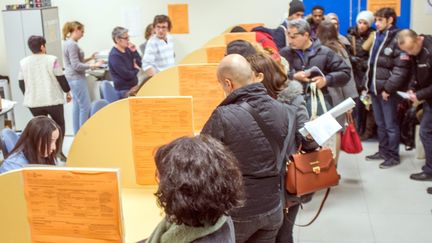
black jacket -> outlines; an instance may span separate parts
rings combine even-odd
[[[424,38],[423,47],[419,54],[413,58],[413,63],[412,68],[413,78],[410,84],[410,89],[416,90],[417,100],[426,100],[430,104],[432,104],[432,36],[428,35],[422,35]]]
[[[288,118],[289,110],[288,106],[270,97],[265,88],[261,83],[255,83],[238,89],[229,95],[215,110],[203,128],[202,133],[207,134],[223,142],[233,153],[239,162],[239,166],[243,176],[245,186],[246,198],[245,206],[232,213],[233,218],[241,218],[248,217],[264,213],[276,208],[280,205],[281,201],[280,171],[278,171],[275,155],[270,144],[254,119],[249,113],[240,106],[241,103],[248,102],[255,110],[266,124],[281,148],[284,140],[287,135],[289,122],[296,122],[295,130],[301,125],[301,121],[307,121],[309,117],[292,117]],[[287,151],[294,151],[293,147],[300,142],[292,141]],[[298,116],[294,111],[289,114],[295,114]]]
[[[374,37],[374,43],[371,48],[370,57],[368,63],[368,69],[365,76],[365,88],[369,90],[371,82],[375,83],[375,89],[370,91],[378,95],[383,91],[385,91],[390,94],[405,88],[409,81],[410,68],[411,64],[410,57],[399,48],[397,42],[397,34],[400,30],[396,28],[393,28],[386,31],[384,40],[379,47],[375,60],[372,60],[372,52],[376,43]]]
[[[327,86],[336,87],[342,87],[349,82],[351,75],[351,69],[340,56],[326,46],[321,45],[319,41],[314,41],[311,47],[304,51],[304,58],[300,55],[298,50],[293,49],[290,47],[286,47],[281,50],[280,55],[284,57],[290,64],[290,70],[288,73],[289,78],[293,80],[293,75],[297,72],[306,70],[314,66],[318,67],[322,71],[326,78],[327,82]],[[328,91],[324,87],[323,92],[325,93]]]
[[[352,45],[348,49],[353,70],[355,82],[359,91],[365,87],[362,87],[363,83],[364,76],[368,67],[369,51],[363,49],[362,45],[368,38],[371,33],[375,29],[370,28],[364,33],[359,33],[356,27],[353,27],[348,30],[347,38]]]

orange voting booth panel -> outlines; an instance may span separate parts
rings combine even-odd
[[[254,32],[239,32],[237,33],[228,33],[224,34],[224,38],[225,44],[226,45],[235,40],[243,40],[247,41],[251,43],[256,43],[256,33]]]
[[[155,175],[156,168],[154,160],[154,154],[159,146],[163,145],[179,137],[187,135],[193,136],[193,125],[191,105],[191,100],[179,98],[155,99],[146,98],[148,99],[129,99],[130,115],[130,124],[132,131],[132,149],[134,157],[136,178],[137,184],[144,185],[156,184]]]
[[[264,23],[246,23],[244,24],[240,24],[239,26],[243,28],[247,31],[249,32],[252,31],[253,28],[261,26],[264,26]]]
[[[194,124],[195,132],[199,132],[203,127],[205,123],[209,118],[214,109],[220,104],[224,97],[224,93],[217,80],[217,64],[204,64],[200,65],[181,65],[178,67],[179,77],[180,95],[185,96],[192,96],[193,98]]]
[[[207,59],[207,63],[219,63],[223,58],[225,54],[226,50],[226,46],[210,46],[206,48]]]

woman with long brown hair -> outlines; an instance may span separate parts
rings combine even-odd
[[[29,164],[34,164],[57,165],[56,156],[61,148],[62,144],[62,136],[60,136],[60,128],[51,118],[44,116],[38,116],[30,120],[21,135],[15,146],[6,158],[0,168],[0,173],[25,167]]]

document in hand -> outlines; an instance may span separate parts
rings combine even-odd
[[[336,118],[344,114],[349,110],[355,107],[355,103],[352,98],[348,98],[336,106],[313,121],[305,123],[305,127],[304,127],[299,130],[300,133],[305,137],[309,134],[314,138],[317,143],[321,145],[318,140],[315,139],[314,134],[313,134],[308,130],[310,129],[314,130],[315,132],[320,126],[324,126],[328,124],[313,123],[312,125],[310,125],[306,126],[309,123],[319,120],[319,118],[323,116],[328,114],[331,118]],[[332,131],[331,127],[335,126],[334,122],[338,122],[334,119],[332,120],[327,117],[325,117],[319,122],[329,122],[328,127],[330,130],[328,131]],[[330,136],[335,134],[337,131],[341,129],[340,125],[338,129],[332,134]],[[322,141],[322,135],[318,135],[318,139]]]
[[[327,112],[316,119],[306,123],[305,127],[308,132],[319,145],[321,146],[328,140],[337,132],[342,128],[341,126],[331,114]]]
[[[407,92],[397,91],[397,94],[403,98],[404,99],[410,99],[410,97],[408,93]]]
[[[22,169],[24,190],[27,209],[27,215],[31,233],[32,242],[44,242],[48,243],[65,242],[111,242],[124,242],[119,183],[119,171],[115,169],[67,168],[58,168],[35,167]]]

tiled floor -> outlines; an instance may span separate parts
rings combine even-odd
[[[364,161],[365,155],[375,153],[377,148],[377,142],[363,142],[364,151],[357,155],[349,155],[342,152],[339,160],[338,169],[341,176],[340,185],[334,188],[331,192],[322,213],[314,224],[305,228],[295,227],[294,235],[297,243],[432,243],[432,195],[426,193],[426,187],[432,186],[432,182],[420,182],[409,180],[409,174],[419,172],[424,160],[416,160],[414,151],[407,152],[401,145],[401,152],[402,164],[396,167],[388,169],[378,169],[379,161]],[[306,223],[314,216],[323,196],[323,191],[316,194],[312,201],[304,206],[304,210],[299,212],[297,224]],[[68,153],[73,137],[65,137],[64,152]]]
[[[424,160],[416,160],[414,151],[406,152],[401,145],[401,154],[402,164],[396,167],[388,169],[378,169],[379,161],[365,161],[364,157],[377,151],[377,142],[363,142],[364,151],[358,155],[349,155],[341,152],[338,166],[338,170],[341,175],[340,185],[334,188],[331,192],[322,213],[313,225],[305,228],[295,227],[295,240],[299,243],[432,243],[432,195],[426,193],[426,187],[432,186],[432,182],[420,182],[409,180],[409,174],[419,172]],[[314,200],[304,206],[304,210],[299,212],[297,224],[306,223],[314,216],[323,196],[323,191],[315,195]]]

